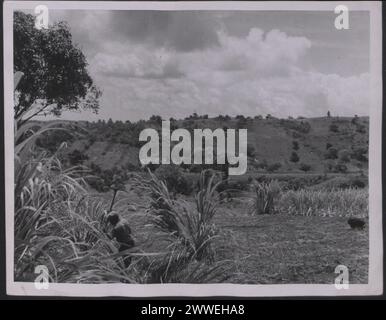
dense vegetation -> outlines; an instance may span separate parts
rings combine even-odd
[[[172,129],[185,128],[191,131],[197,128],[248,128],[248,174],[281,173],[299,173],[316,174],[348,173],[360,175],[366,173],[368,164],[368,118],[342,118],[278,119],[271,117],[264,119],[259,117],[253,118],[221,116],[212,118],[195,114],[182,120],[170,119]],[[139,149],[143,143],[137,139],[142,130],[149,127],[160,131],[162,118],[158,116],[152,116],[148,121],[143,120],[136,122],[109,121],[100,120],[96,122],[64,123],[62,127],[70,127],[72,134],[64,130],[46,133],[37,139],[37,146],[54,153],[62,142],[66,142],[68,147],[61,150],[60,156],[63,162],[72,165],[85,165],[90,169],[93,176],[88,182],[99,191],[107,191],[112,183],[112,177],[117,174],[127,181],[129,172],[137,172],[143,170],[138,159]],[[204,169],[214,169],[219,171],[226,172],[226,165],[187,165],[183,164],[180,169],[186,173],[198,173]],[[181,177],[177,188],[181,189],[181,193],[189,193],[192,189],[191,185],[187,186]],[[152,164],[147,167],[153,171],[161,165]],[[331,130],[331,124],[339,128],[339,131]]]

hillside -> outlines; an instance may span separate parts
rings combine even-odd
[[[271,117],[264,119],[260,117],[248,118],[241,116],[234,118],[223,116],[213,118],[201,117],[196,115],[182,120],[172,120],[172,130],[176,128],[184,128],[191,130],[198,128],[227,128],[248,128],[248,171],[267,172],[311,172],[315,173],[326,172],[357,172],[363,170],[367,171],[369,121],[368,117],[327,117],[300,119],[279,119]],[[102,171],[117,168],[128,169],[130,172],[139,168],[138,152],[141,145],[137,139],[142,129],[150,127],[160,129],[161,119],[154,115],[150,120],[133,123],[118,121],[78,122],[80,123],[68,122],[67,126],[76,127],[79,135],[75,138],[63,133],[50,134],[55,136],[39,139],[40,146],[54,150],[61,141],[68,141],[68,147],[64,152],[65,156],[71,156],[74,163],[81,162],[87,166],[99,167]]]

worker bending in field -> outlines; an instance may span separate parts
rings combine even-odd
[[[125,219],[121,219],[119,215],[115,212],[111,212],[107,217],[107,222],[111,224],[113,228],[111,232],[111,235],[114,240],[114,237],[119,244],[119,252],[121,252],[132,248],[136,245],[131,235],[131,230],[128,223]],[[124,262],[125,268],[129,267],[131,263],[131,258],[130,254],[124,254],[122,257]]]

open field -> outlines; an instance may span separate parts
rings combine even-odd
[[[223,282],[250,284],[312,283],[331,284],[335,278],[335,267],[342,264],[348,267],[350,274],[350,283],[366,283],[368,268],[368,183],[367,170],[335,172],[336,171],[276,172],[253,170],[244,176],[226,178],[222,169],[168,165],[144,168],[129,167],[115,171],[94,166],[88,170],[81,151],[70,154],[56,152],[48,156],[41,148],[29,154],[27,146],[35,143],[37,132],[16,145],[15,227],[15,280],[20,281],[31,281],[35,278],[34,267],[43,264],[48,266],[52,282],[83,283],[219,283]],[[351,216],[362,219],[367,224],[363,230],[352,230],[347,221]],[[118,226],[124,226],[125,240],[131,245],[123,247],[112,231]],[[341,160],[347,162],[358,155],[344,152]],[[120,223],[111,224],[108,218],[116,214]],[[360,162],[368,163],[363,154]]]
[[[323,212],[312,212],[309,216],[299,212],[291,212],[290,208],[278,201],[280,213],[269,215],[252,215],[248,212],[251,194],[245,193],[243,198],[237,198],[219,207],[213,220],[218,232],[214,242],[216,260],[229,262],[232,267],[230,271],[231,275],[227,282],[247,284],[298,283],[308,283],[333,284],[336,276],[334,272],[336,266],[340,264],[346,265],[349,269],[350,275],[350,283],[366,283],[368,270],[368,229],[360,230],[352,230],[346,221],[349,216],[357,216],[365,218],[368,225],[367,190],[347,190],[341,197],[351,197],[360,201],[353,205],[357,211],[341,210],[346,205],[344,201],[334,206],[332,196],[329,203],[326,199],[322,199],[326,209],[330,205],[330,215],[323,216]],[[133,227],[133,232],[137,239],[138,243],[142,243],[144,250],[151,252],[164,250],[167,244],[161,242],[153,234],[154,230],[143,228],[146,223],[146,213],[139,208],[146,205],[138,194],[129,191],[129,195],[121,195],[124,202],[135,206],[139,210],[121,212]],[[180,197],[185,201],[193,205],[193,197]],[[288,194],[282,194],[282,201],[287,201]],[[108,193],[103,195],[108,199]],[[292,192],[296,194],[304,191]]]
[[[368,230],[362,231],[351,230],[345,218],[333,217],[311,217],[280,215],[267,215],[255,217],[230,215],[218,217],[218,223],[229,236],[219,240],[217,244],[223,258],[237,261],[237,274],[233,282],[238,283],[257,283],[261,284],[284,283],[314,283],[333,284],[336,276],[334,272],[336,266],[340,264],[346,265],[350,272],[350,283],[367,283],[368,261]]]

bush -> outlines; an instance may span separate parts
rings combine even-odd
[[[311,166],[307,164],[303,163],[300,163],[299,168],[301,170],[305,172],[307,172],[311,170]]]
[[[363,162],[367,162],[368,161],[367,154],[367,148],[361,147],[357,147],[359,148],[354,148],[351,154],[351,158],[352,158],[359,161]]]
[[[337,159],[338,157],[338,150],[336,148],[330,147],[325,154],[325,159]]]
[[[331,124],[329,127],[329,129],[330,131],[335,133],[339,132],[339,129],[337,125],[335,124]]]
[[[346,173],[348,168],[347,167],[346,165],[342,163],[339,163],[335,165],[334,170],[335,172],[340,173]]]
[[[362,134],[366,133],[366,129],[364,125],[357,125],[356,131],[359,133],[363,133]]]
[[[338,152],[338,157],[341,162],[349,162],[350,160],[350,155],[348,151],[349,150],[343,149]]]
[[[267,166],[266,170],[269,172],[273,172],[277,170],[282,166],[281,163],[274,163],[272,164]]]
[[[68,130],[62,129],[64,130],[57,130],[49,132],[46,133],[39,136],[36,140],[36,145],[49,151],[52,153],[56,152],[59,148],[62,143],[66,142],[70,143],[74,141],[74,137]]]
[[[89,158],[86,154],[82,152],[77,149],[76,149],[69,153],[68,156],[69,160],[71,165],[78,165],[83,163],[84,161],[89,159]]]
[[[253,145],[248,144],[247,147],[247,156],[250,157],[254,157],[255,155],[255,149]]]
[[[299,157],[297,153],[296,152],[292,152],[290,157],[290,161],[295,163],[299,161]]]
[[[178,193],[186,195],[190,194],[192,191],[192,186],[184,176],[182,169],[176,165],[160,165],[155,171],[155,175],[162,180],[164,180],[169,191]]]
[[[298,141],[294,141],[292,142],[293,148],[296,152],[299,148],[299,144]]]
[[[310,124],[306,121],[298,121],[283,119],[281,119],[280,122],[281,125],[285,128],[294,130],[294,132],[306,134],[310,132],[311,128]]]
[[[361,189],[366,187],[366,183],[362,180],[358,178],[354,178],[356,179],[353,179],[351,183],[351,187]]]

